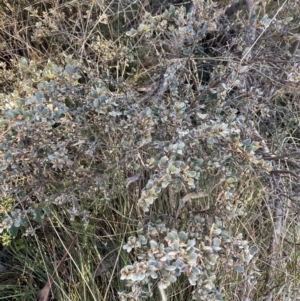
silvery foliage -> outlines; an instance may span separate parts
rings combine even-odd
[[[176,282],[180,275],[185,275],[194,288],[193,296],[195,300],[220,300],[222,296],[218,288],[219,271],[225,273],[234,270],[238,278],[240,273],[247,279],[249,286],[254,285],[253,257],[258,251],[257,247],[249,245],[241,235],[232,237],[228,225],[242,214],[247,203],[238,189],[257,172],[263,174],[269,172],[272,166],[256,152],[261,148],[259,143],[251,139],[252,123],[246,118],[258,109],[267,116],[269,108],[261,101],[264,93],[259,85],[244,89],[248,67],[232,61],[215,66],[210,75],[217,83],[207,92],[204,84],[196,88],[195,94],[200,96],[196,105],[192,106],[194,96],[190,84],[185,81],[186,62],[196,49],[194,43],[199,41],[208,33],[217,29],[218,14],[212,15],[210,5],[200,2],[201,7],[196,16],[185,12],[183,8],[171,8],[156,16],[146,13],[142,22],[138,27],[127,32],[128,40],[138,38],[139,43],[150,41],[164,41],[172,55],[180,53],[179,58],[162,61],[164,67],[163,82],[168,87],[167,97],[155,102],[136,103],[137,93],[133,88],[118,94],[110,91],[105,77],[99,78],[92,72],[88,72],[86,82],[82,83],[81,67],[77,61],[67,55],[62,66],[49,61],[45,69],[22,58],[15,67],[14,71],[2,70],[13,83],[13,92],[1,94],[0,182],[2,191],[1,201],[15,200],[6,215],[2,217],[0,231],[7,231],[14,237],[21,228],[28,233],[48,218],[53,210],[64,210],[70,220],[80,217],[87,226],[90,213],[86,204],[101,196],[101,201],[111,203],[116,195],[116,190],[130,189],[134,182],[126,181],[126,177],[137,179],[135,173],[148,172],[149,179],[136,200],[144,218],[161,200],[162,194],[167,191],[174,199],[170,200],[174,213],[177,205],[178,215],[171,213],[165,219],[155,218],[140,225],[136,235],[129,236],[123,250],[136,253],[138,259],[122,269],[121,278],[127,281],[130,289],[120,293],[120,300],[139,300],[152,294],[154,286],[159,282],[164,289]],[[208,196],[204,203],[215,209],[211,212],[199,213],[202,201],[186,200],[182,195],[205,190]],[[229,106],[228,96],[233,86],[240,88],[241,94],[248,93],[244,104],[241,100],[239,115],[235,106]],[[178,216],[188,208],[190,212],[182,225]],[[112,180],[117,174],[120,186],[110,187]],[[214,185],[207,184],[214,179],[218,179]]]
[[[220,192],[213,202],[215,207],[214,217],[210,218],[191,213],[187,223],[180,226],[180,231],[161,222],[148,223],[136,236],[130,236],[123,248],[128,252],[134,250],[138,260],[122,269],[121,279],[126,280],[131,291],[118,292],[121,300],[139,300],[152,296],[155,283],[165,289],[177,281],[178,277],[184,274],[193,287],[193,300],[222,300],[222,294],[218,289],[216,272],[217,266],[225,271],[233,270],[244,275],[248,279],[250,286],[255,284],[254,273],[251,269],[251,260],[258,250],[256,246],[249,247],[248,242],[242,239],[242,234],[232,238],[226,230],[226,225],[242,214],[245,203],[238,191],[239,178],[242,174],[247,178],[256,169],[269,172],[271,166],[255,153],[261,146],[247,137],[250,127],[245,122],[244,116],[236,117],[237,110],[226,105],[226,98],[233,85],[240,85],[236,72],[226,68],[215,68],[214,75],[221,80],[221,84],[211,91],[210,99],[194,109],[193,113],[199,121],[196,127],[190,119],[191,114],[189,96],[190,87],[185,84],[181,76],[185,67],[185,59],[171,59],[167,64],[164,75],[164,83],[167,83],[169,91],[169,105],[159,104],[144,109],[142,122],[147,125],[143,142],[147,144],[152,143],[160,152],[144,162],[147,168],[153,170],[147,184],[142,191],[138,204],[145,213],[149,212],[154,203],[160,198],[162,191],[202,191],[200,179],[202,174],[218,174]],[[183,8],[177,9],[172,7],[157,17],[147,14],[138,28],[129,30],[127,36],[149,39],[163,35],[168,37],[170,46],[176,44],[183,54],[191,52],[192,41],[198,39],[198,34],[215,27],[214,19],[207,21],[207,11],[197,19],[186,13]],[[185,207],[185,202],[181,199],[178,206]],[[217,94],[220,102],[213,102]],[[211,108],[209,102],[218,104]],[[226,84],[222,82],[225,78],[229,79]],[[252,95],[259,97],[260,91]],[[240,73],[246,72],[242,67]],[[164,128],[163,132],[158,129]]]
[[[166,227],[165,224],[158,220],[155,223],[148,223],[146,230],[141,224],[137,236],[130,236],[123,248],[130,253],[134,248],[138,261],[124,267],[121,272],[121,279],[126,280],[131,288],[131,292],[119,292],[119,296],[121,300],[140,300],[153,295],[153,287],[158,280],[162,288],[166,289],[172,284],[176,282],[181,275],[185,275],[191,286],[195,287],[192,300],[223,300],[222,295],[218,289],[216,271],[217,265],[226,263],[226,269],[232,269],[238,273],[244,273],[254,283],[254,274],[249,267],[252,259],[258,250],[255,246],[249,247],[248,242],[242,239],[242,234],[235,237],[230,237],[219,219],[212,224],[212,228],[207,232],[207,226],[205,218],[195,216],[190,221],[186,228],[188,232],[172,230]]]

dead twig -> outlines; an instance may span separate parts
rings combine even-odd
[[[273,170],[269,172],[272,174],[288,174],[298,179],[299,177],[295,172],[288,170]]]
[[[77,237],[77,234],[73,239],[70,245],[66,251],[66,252],[56,267],[54,271],[43,288],[41,289],[37,295],[37,301],[47,301],[50,292],[51,286],[53,283],[56,275],[59,270],[65,261],[70,252],[74,245],[76,241]]]
[[[294,152],[278,155],[277,156],[275,155],[269,156],[263,155],[263,159],[266,160],[273,160],[284,159],[288,157],[289,158],[294,155],[300,155],[300,152],[296,152],[298,151]],[[270,155],[269,153],[268,155]]]

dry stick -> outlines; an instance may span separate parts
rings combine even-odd
[[[291,158],[291,156],[296,155],[300,155],[300,152],[296,151],[294,152],[288,153],[277,155],[271,156],[267,156],[263,155],[263,159],[266,160],[272,160],[284,159],[288,158],[286,157]]]
[[[117,258],[112,271],[112,275],[113,275],[117,267],[119,260],[122,248],[120,246],[117,256]],[[109,280],[105,294],[103,299],[106,300],[107,300],[107,296],[109,291],[110,286],[111,288],[111,283],[113,279],[113,277],[111,276]],[[125,239],[125,235],[127,232],[127,230],[129,225],[127,222],[126,225],[124,233],[122,240],[122,246],[123,244]],[[132,205],[129,213],[129,217],[131,217],[132,212],[133,208],[133,205]]]
[[[72,241],[66,252],[56,267],[54,271],[43,288],[40,290],[37,296],[37,301],[47,301],[50,291],[52,283],[53,284],[55,276],[65,261],[67,256],[70,252],[70,251],[73,247],[77,238],[77,234]]]
[[[298,36],[295,41],[294,41],[289,49],[289,54],[285,56],[286,60],[285,64],[286,64],[292,60],[299,46],[299,38]],[[280,79],[284,79],[283,78],[285,74],[285,68],[282,68],[282,70],[280,70],[281,75]],[[300,31],[300,25],[298,28],[298,35],[299,37]]]
[[[274,201],[274,228],[273,237],[272,237],[268,252],[270,257],[269,270],[267,271],[266,280],[267,285],[268,283],[272,277],[273,271],[276,265],[276,260],[275,262],[274,255],[275,251],[279,245],[280,243],[281,231],[282,227],[283,207],[283,202],[280,198],[276,198]],[[267,301],[271,301],[273,300],[274,290],[276,288],[272,288],[267,291],[265,299]],[[275,182],[275,178],[273,175],[273,179]]]
[[[290,60],[291,60],[296,52],[299,46],[300,38],[299,39],[300,29],[300,25],[298,28],[298,36],[294,42],[292,44],[289,50],[290,54],[289,58],[287,59]]]
[[[299,177],[295,172],[288,170],[273,170],[269,172],[272,174],[288,174],[298,179],[299,179]]]
[[[225,15],[229,17],[239,9],[241,4],[245,1],[242,0],[239,0],[235,2],[230,6],[226,9],[225,14]]]
[[[162,283],[160,283],[159,282],[158,287],[161,297],[161,301],[167,301],[167,295],[166,297],[165,289],[163,287]]]
[[[257,18],[256,8],[256,4],[254,0],[244,0],[248,13],[249,18],[248,25],[248,41],[249,49],[251,49],[255,43],[256,37],[256,29],[255,25]],[[251,290],[252,286],[248,284],[247,278],[249,277],[249,273],[246,269],[244,277],[243,286],[240,293],[240,300],[250,300],[250,298]],[[266,144],[265,145],[267,148]]]
[[[163,77],[163,73],[153,86],[152,90],[151,90],[144,95],[144,96],[137,100],[137,104],[141,104],[141,103],[145,102],[155,95],[159,89],[162,82]]]
[[[256,29],[255,25],[257,17],[256,12],[256,5],[254,1],[252,0],[245,0],[245,1],[249,16],[249,41],[251,45],[255,42],[256,36]]]
[[[269,265],[269,269],[267,272],[265,282],[268,286],[268,282],[272,279],[273,271],[276,265],[274,257],[275,250],[276,250],[280,243],[280,239],[282,230],[283,204],[283,202],[281,198],[276,198],[274,201],[274,207],[273,211],[274,217],[274,230],[269,247],[268,253],[270,257]],[[264,152],[269,155],[272,155],[265,141],[261,136],[257,130],[253,127],[254,134],[259,138]],[[265,295],[265,299],[264,300],[268,301],[272,301],[275,287],[271,287],[273,288],[268,289]],[[277,170],[273,170],[271,173],[273,181],[276,182],[275,174],[278,174],[285,173],[285,171],[281,172]]]
[[[244,61],[255,45],[262,36],[273,22],[276,18],[279,13],[283,8],[286,4],[288,0],[285,0],[285,1],[279,8],[276,13],[271,20],[265,27],[263,31],[261,33],[256,39],[251,46],[247,50],[244,54],[240,62],[241,64]]]

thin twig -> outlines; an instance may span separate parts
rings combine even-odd
[[[43,288],[40,290],[37,296],[37,301],[47,301],[50,291],[52,283],[53,284],[55,277],[57,274],[57,273],[65,261],[70,252],[74,245],[76,241],[77,237],[77,234],[73,239],[66,252],[56,267],[54,271]]]
[[[298,179],[299,177],[295,172],[288,170],[273,170],[269,172],[272,174],[288,174]]]
[[[265,156],[263,153],[263,159],[266,160],[272,160],[285,159],[286,157],[290,157],[294,155],[300,155],[300,152],[296,151],[297,152],[293,152],[279,155]],[[270,155],[269,153],[268,155]]]
[[[261,33],[256,39],[251,46],[247,50],[244,54],[241,60],[241,63],[245,60],[248,55],[256,44],[266,31],[276,18],[279,13],[283,8],[286,4],[288,0],[285,0],[285,1],[279,8],[271,20],[265,27],[263,31]]]

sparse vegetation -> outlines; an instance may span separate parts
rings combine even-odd
[[[100,1],[11,1],[1,0],[0,5],[0,183],[1,187],[0,204],[0,300],[49,300],[76,300],[299,300],[299,262],[299,127],[299,1],[211,1],[195,0],[190,2],[145,0],[131,1],[104,0]]]

